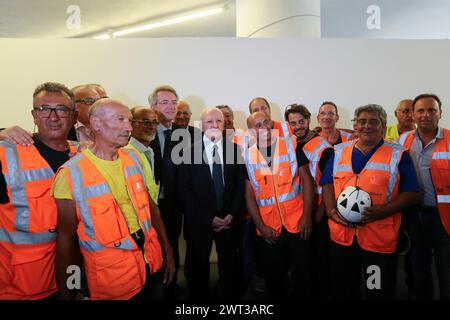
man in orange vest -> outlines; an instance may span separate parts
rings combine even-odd
[[[68,267],[73,266],[73,258],[77,249],[75,245],[75,236],[78,235],[80,249],[83,255],[86,274],[91,299],[128,299],[132,298],[163,299],[163,289],[157,286],[163,281],[166,285],[172,281],[175,270],[173,256],[157,206],[150,197],[138,154],[131,150],[121,148],[127,144],[131,129],[131,114],[128,108],[118,101],[110,99],[102,99],[93,104],[89,112],[90,127],[94,137],[94,143],[63,166],[56,175],[52,191],[58,205],[58,231],[56,255],[56,278],[60,292],[61,298],[70,298],[68,272]],[[165,267],[162,272],[163,254]]]
[[[300,104],[295,104],[288,106],[285,110],[285,119],[289,124],[292,132],[297,138],[297,153],[303,152],[309,160],[309,168],[315,183],[315,194],[313,212],[314,226],[312,234],[314,271],[315,295],[317,298],[326,299],[330,296],[330,290],[329,286],[330,282],[329,247],[329,236],[328,219],[325,213],[325,207],[322,201],[322,188],[319,184],[320,178],[326,164],[334,152],[332,147],[325,139],[309,129],[311,114],[305,106]]]
[[[409,154],[402,146],[383,139],[385,132],[387,114],[381,106],[370,104],[355,110],[359,139],[334,146],[335,153],[326,166],[320,181],[323,187],[323,196],[329,218],[330,237],[332,241],[331,246],[332,283],[334,297],[345,299],[359,299],[361,295],[361,267],[365,278],[367,299],[395,299],[395,293],[397,258],[396,250],[401,219],[401,211],[412,203],[417,196],[419,189],[413,163]],[[358,205],[354,210],[362,210],[362,219],[359,224],[349,224],[338,215],[336,199],[347,186],[358,187],[370,194],[372,206],[363,210]]]
[[[88,144],[90,139],[89,134],[88,112],[91,105],[97,100],[108,97],[105,90],[100,84],[83,84],[73,87],[71,90],[75,97],[75,108],[78,114],[78,120],[69,132],[68,140],[83,142],[84,146]],[[18,126],[13,126],[0,131],[0,140],[4,140],[13,143],[17,143],[26,146],[34,143],[32,133]]]
[[[38,86],[33,95],[33,108],[32,113],[34,122],[38,129],[32,138],[34,144],[28,147],[7,142],[0,142],[0,183],[5,193],[0,205],[0,299],[36,299],[53,298],[57,290],[54,273],[54,265],[56,238],[57,209],[55,201],[51,198],[50,191],[52,180],[57,169],[68,160],[75,149],[70,147],[67,141],[69,131],[76,121],[77,115],[74,105],[74,97],[71,91],[63,84],[47,82]]]
[[[273,134],[270,119],[267,115],[261,112],[255,112],[246,120],[252,136],[245,135],[243,143],[243,155],[247,171],[247,178],[245,182],[245,198],[248,211],[252,217],[257,229],[256,249],[261,261],[269,295],[273,298],[279,299],[284,296],[283,281],[287,270],[291,267],[291,273],[294,298],[306,298],[311,296],[311,251],[309,238],[312,224],[312,206],[314,190],[313,180],[308,168],[308,161],[304,154],[300,152],[300,157],[295,157],[296,141],[290,136],[287,123],[282,123],[283,136]]]
[[[252,114],[256,112],[261,112],[265,114],[269,119],[270,123],[270,128],[276,130],[278,130],[278,132],[273,132],[280,135],[284,134],[281,127],[281,123],[273,120],[271,118],[271,110],[269,102],[264,98],[262,97],[255,97],[250,101],[249,106],[249,110],[250,114]]]
[[[320,135],[326,139],[331,145],[335,145],[349,140],[352,134],[349,130],[337,129],[336,124],[339,119],[338,109],[335,103],[330,101],[324,101],[319,108],[319,112],[317,116],[317,120],[321,128]]]
[[[433,285],[431,273],[432,255],[433,250],[439,285],[441,300],[450,300],[450,130],[440,127],[439,122],[442,112],[440,98],[433,94],[421,94],[414,99],[412,107],[414,120],[418,129],[401,134],[398,142],[410,150],[417,171],[422,197],[418,206],[410,208],[405,224],[412,242],[410,257],[413,287],[413,294],[416,299],[433,299]]]

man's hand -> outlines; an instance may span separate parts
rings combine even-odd
[[[300,237],[305,240],[309,239],[312,229],[312,217],[304,213],[300,221],[300,228],[301,232],[300,233]]]
[[[272,244],[276,242],[278,237],[278,235],[276,231],[270,227],[266,225],[263,225],[259,227],[258,228],[262,236],[267,243]]]
[[[342,219],[335,208],[333,208],[327,212],[328,217],[335,222],[342,225],[348,227],[352,227],[346,221]]]
[[[32,138],[32,133],[29,132],[18,126],[14,126],[7,128],[0,132],[0,140],[3,140],[13,144],[19,144],[23,146],[31,146],[34,142]]]
[[[360,223],[361,224],[366,224],[374,221],[377,220],[383,219],[390,215],[388,211],[386,213],[385,206],[379,205],[372,205],[371,207],[365,208],[362,214],[362,219]]]
[[[176,270],[172,247],[170,245],[165,249],[164,262],[164,277],[163,281],[164,285],[168,285],[169,284],[173,281]]]
[[[218,232],[225,230],[231,227],[231,224],[233,217],[231,214],[228,214],[222,219],[216,216],[213,219],[212,223],[213,231]]]

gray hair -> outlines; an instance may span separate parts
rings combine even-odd
[[[358,107],[355,111],[355,118],[358,118],[361,113],[366,112],[372,113],[376,113],[384,128],[387,124],[387,114],[385,110],[384,110],[382,106],[375,104],[368,104],[363,106]]]
[[[43,91],[60,93],[65,94],[70,98],[71,103],[71,107],[73,110],[75,103],[75,98],[73,92],[69,89],[63,84],[56,82],[45,82],[45,83],[38,85],[35,90],[33,94],[33,104],[34,106],[36,96],[41,92]]]
[[[172,87],[168,85],[162,85],[164,86],[160,86],[154,89],[150,95],[148,96],[148,100],[149,104],[151,107],[157,104],[157,94],[162,91],[165,91],[173,93],[176,97],[178,99],[179,99],[178,95],[175,89]]]

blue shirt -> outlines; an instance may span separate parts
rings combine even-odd
[[[419,186],[413,161],[408,151],[403,152],[403,153],[399,163],[399,173],[400,177],[399,186],[399,192],[419,192]],[[353,148],[352,155],[352,169],[355,174],[359,174],[364,168],[371,157],[384,142],[382,139],[372,150],[365,155],[357,148]],[[333,176],[334,154],[333,154],[328,161],[325,167],[320,180],[320,185],[333,183]]]

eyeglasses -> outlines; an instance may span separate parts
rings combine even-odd
[[[159,122],[158,120],[149,121],[151,120],[140,120],[132,119],[132,122],[140,123],[144,125],[145,126],[152,126],[150,125],[156,126],[160,123]]]
[[[59,105],[55,107],[51,107],[46,105],[41,105],[43,106],[33,107],[33,109],[37,111],[40,117],[45,118],[51,117],[50,116],[52,111],[54,111],[56,115],[60,118],[65,118],[69,117],[70,113],[74,111],[74,109],[64,105]]]
[[[108,98],[107,96],[103,96],[96,99],[97,98],[88,97],[81,99],[79,99],[75,100],[75,103],[82,103],[87,105],[91,105],[97,101],[104,98]]]
[[[403,110],[396,110],[399,112],[403,114],[404,115],[412,114],[413,113],[412,109],[407,109]]]
[[[325,112],[323,111],[319,113],[319,116],[323,117],[327,116],[331,117],[336,116],[336,113],[329,111],[331,112]]]
[[[157,105],[158,104],[163,106],[176,105],[180,102],[177,100],[160,100],[162,101],[157,101]]]
[[[381,122],[377,119],[368,119],[370,120],[364,119],[357,119],[356,122],[358,126],[365,126],[367,124],[374,127],[379,126]]]

